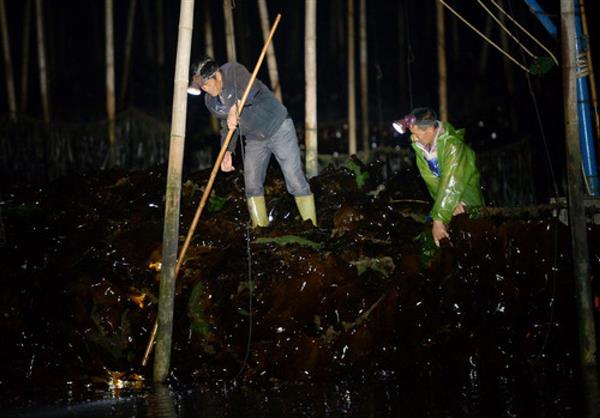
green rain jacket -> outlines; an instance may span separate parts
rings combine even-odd
[[[440,173],[439,177],[435,176],[429,167],[424,155],[424,151],[413,141],[412,146],[416,154],[416,163],[421,175],[425,182],[429,192],[435,202],[431,212],[432,220],[440,220],[447,224],[451,221],[455,207],[462,201],[468,209],[484,206],[484,202],[480,186],[480,175],[475,163],[476,158],[473,150],[464,143],[464,129],[455,130],[453,126],[447,122],[441,122],[444,131],[437,137],[437,155]]]

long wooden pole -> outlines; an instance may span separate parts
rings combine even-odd
[[[117,160],[115,126],[116,104],[115,91],[115,72],[114,49],[114,33],[113,10],[113,0],[105,0],[105,64],[106,100],[107,122],[109,145],[109,167],[115,166]]]
[[[317,126],[317,67],[316,44],[317,35],[316,12],[317,0],[305,0],[305,65],[304,63],[306,92],[305,105],[305,161],[306,173],[309,178],[318,175],[318,149]]]
[[[178,42],[175,73],[169,157],[165,209],[165,219],[163,231],[163,243],[158,312],[156,328],[157,342],[153,376],[155,382],[163,382],[168,376],[172,343],[172,339],[176,270],[176,262],[179,232],[179,218],[182,170],[185,136],[187,105],[187,90],[192,39],[194,7],[194,0],[181,0]]]
[[[270,44],[267,51],[267,65],[271,87],[276,97],[282,102],[282,97],[281,86],[279,80],[278,70],[274,47],[273,44]],[[266,0],[257,0],[260,15],[261,27],[265,41],[269,33],[269,15]]]
[[[580,358],[587,411],[587,416],[598,416],[598,383],[594,318],[590,280],[590,268],[585,214],[583,177],[581,167],[582,162],[578,128],[578,119],[576,89],[576,62],[574,0],[561,0],[561,25],[563,88],[567,158],[568,203],[573,263],[576,292],[577,310],[579,334]]]
[[[347,48],[348,54],[347,58],[348,74],[348,149],[349,155],[356,154],[357,150],[356,121],[356,106],[355,77],[355,54],[354,39],[355,35],[354,14],[354,0],[347,0]]]
[[[0,0],[0,23],[2,35],[3,55],[5,69],[5,73],[9,110],[11,119],[15,119],[17,111],[16,99],[11,54],[7,20],[4,0]]]
[[[176,265],[170,257],[168,266],[173,265],[173,277],[175,278],[180,269],[200,217],[210,194],[215,179],[228,146],[236,129],[229,129],[216,160],[199,205],[196,211],[191,225],[180,253]],[[281,18],[279,13],[275,20],[268,38],[259,57],[256,65],[243,95],[240,101],[239,109],[243,110],[245,102],[253,85],[265,56],[267,48],[272,38]],[[146,349],[142,363],[143,367],[146,364],[153,347],[157,328],[157,323],[155,323]],[[162,285],[163,269],[165,269],[165,244],[163,244],[163,258],[161,270],[161,289]],[[178,228],[178,210],[179,206],[177,206],[177,215],[173,221],[175,223],[170,228]],[[179,172],[179,180],[177,190],[180,191],[181,175]],[[169,201],[169,195],[167,195],[167,208],[170,208]],[[187,82],[187,73],[186,75],[186,84]],[[183,148],[180,153],[183,154]],[[179,199],[179,193],[176,198]],[[175,243],[170,245],[176,245],[176,239]]]

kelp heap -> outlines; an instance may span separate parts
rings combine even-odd
[[[426,215],[430,206],[416,172],[403,171],[383,182],[377,162],[367,166],[352,158],[341,168],[327,168],[310,182],[316,197],[319,227],[301,221],[279,171],[269,171],[266,195],[272,226],[257,230],[249,230],[241,173],[220,174],[178,277],[171,378],[184,384],[232,380],[258,384],[286,381],[333,381],[337,379],[430,379],[443,375],[445,397],[460,396],[476,390],[480,397],[522,396],[526,405],[535,386],[537,398],[565,400],[565,385],[550,385],[549,381],[577,381],[578,357],[576,313],[568,229],[555,219],[455,218],[451,226],[452,243],[439,250],[432,245]],[[46,401],[86,388],[140,387],[151,378],[151,366],[140,366],[157,310],[165,179],[165,167],[133,173],[113,171],[63,178],[42,189],[4,190],[1,208],[5,237],[0,253],[3,275],[0,293],[2,348],[0,383],[3,406]],[[187,175],[183,183],[180,231],[182,243],[209,176],[208,170]],[[600,251],[598,228],[589,226],[594,276],[599,273]],[[501,381],[505,392],[496,390]]]

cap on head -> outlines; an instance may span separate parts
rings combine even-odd
[[[198,61],[192,64],[191,69],[191,78],[192,80],[187,90],[188,94],[197,95],[201,94],[200,84],[196,80],[199,76],[202,83],[209,79],[213,77],[219,69],[218,65],[210,56],[205,56]]]

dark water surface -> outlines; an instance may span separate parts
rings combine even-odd
[[[366,166],[354,159],[343,167],[326,169],[310,183],[316,197],[319,227],[302,222],[278,172],[270,172],[265,193],[273,225],[266,229],[248,230],[241,174],[223,175],[216,184],[178,277],[169,388],[152,388],[152,367],[140,365],[156,313],[165,186],[164,168],[136,173],[111,172],[63,178],[42,189],[18,188],[2,191],[2,219],[5,235],[0,251],[3,279],[0,283],[0,351],[0,396],[2,416],[149,416],[239,416],[578,417],[583,415],[583,390],[578,356],[576,310],[568,228],[547,213],[454,218],[451,225],[452,244],[433,248],[426,216],[430,205],[415,173],[407,171],[382,180],[376,163]],[[180,234],[185,237],[209,173],[205,170],[183,179]],[[600,228],[588,226],[595,306],[600,306],[597,280],[600,269]]]

